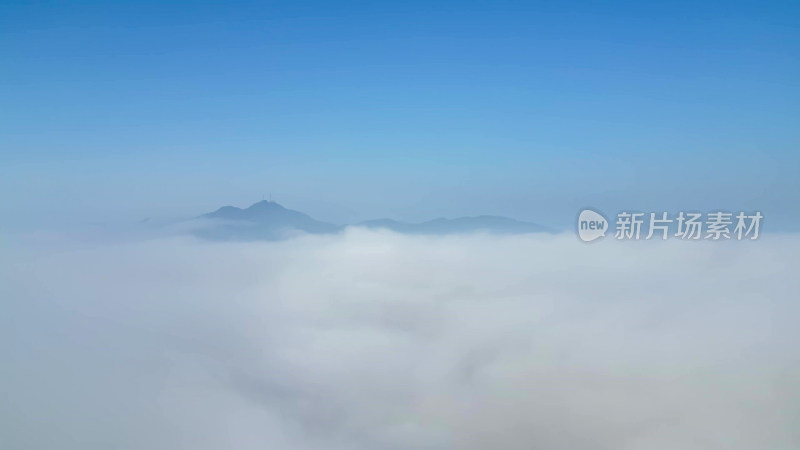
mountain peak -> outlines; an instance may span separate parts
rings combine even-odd
[[[275,209],[286,209],[281,205],[276,202],[269,200],[263,200],[253,204],[245,209],[250,210],[254,210]]]
[[[199,236],[215,239],[260,239],[275,240],[297,231],[314,234],[337,232],[340,227],[316,220],[300,212],[288,209],[274,201],[262,200],[251,205],[244,209],[231,206],[225,206],[214,212],[206,214],[200,217],[208,219],[221,219],[228,222],[211,227],[207,227],[196,232]]]

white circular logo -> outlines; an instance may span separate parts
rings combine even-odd
[[[603,215],[590,209],[584,209],[579,213],[577,228],[579,238],[585,242],[590,242],[605,236],[609,224]]]

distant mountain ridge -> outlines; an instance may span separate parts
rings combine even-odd
[[[452,219],[441,218],[419,223],[409,223],[386,219],[370,220],[356,225],[370,228],[387,229],[396,232],[410,234],[443,234],[466,233],[483,231],[498,234],[510,234],[546,232],[547,228],[540,225],[499,216],[482,215],[473,217],[463,217]]]
[[[299,234],[324,234],[340,232],[345,227],[316,220],[304,213],[286,208],[276,202],[264,200],[256,203],[245,209],[232,206],[224,206],[211,213],[204,214],[196,218],[204,222],[204,226],[196,229],[192,232],[202,238],[218,240],[280,240]],[[374,229],[386,229],[397,233],[439,235],[484,232],[498,234],[514,234],[546,232],[546,228],[540,225],[499,216],[482,215],[474,217],[463,217],[452,219],[441,218],[419,223],[410,223],[387,219],[372,220],[359,223],[352,226]]]

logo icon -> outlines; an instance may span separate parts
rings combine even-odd
[[[608,223],[603,215],[590,209],[585,209],[580,212],[578,219],[578,235],[581,240],[585,242],[590,242],[605,236],[608,229]]]

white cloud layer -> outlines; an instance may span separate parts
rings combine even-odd
[[[413,237],[351,229],[342,236],[308,237],[273,243],[211,243],[174,239],[72,248],[59,252],[33,252],[28,246],[5,247],[0,258],[0,390],[0,449],[19,449],[354,449],[735,450],[800,448],[800,301],[800,236],[787,235],[750,242],[578,242],[574,236],[504,236]]]

